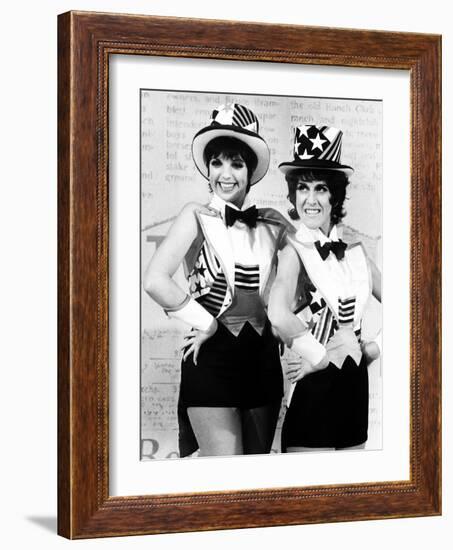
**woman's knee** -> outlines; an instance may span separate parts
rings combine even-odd
[[[191,424],[199,445],[201,456],[219,456],[243,454],[242,434],[239,411],[235,408],[211,407],[188,407],[188,414]]]

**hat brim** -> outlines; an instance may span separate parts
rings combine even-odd
[[[353,168],[349,166],[340,164],[332,161],[322,160],[313,159],[304,161],[300,160],[296,160],[291,162],[287,162],[281,163],[278,167],[285,175],[290,172],[296,170],[300,169],[309,170],[322,170],[339,171],[344,173],[349,176],[354,172]]]
[[[268,170],[270,159],[270,151],[265,141],[256,133],[230,125],[224,125],[220,126],[208,126],[199,131],[195,136],[192,143],[192,155],[197,168],[204,178],[208,179],[208,169],[204,161],[204,151],[209,142],[219,137],[229,137],[237,139],[243,142],[250,147],[257,157],[257,165],[250,179],[251,186],[257,183],[264,177]]]

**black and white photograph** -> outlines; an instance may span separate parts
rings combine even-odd
[[[378,98],[319,97],[140,89],[141,376],[140,460],[309,452],[370,451],[382,449],[382,245],[382,128],[383,102]]]
[[[151,550],[312,549],[383,550],[401,543],[412,550],[451,550],[453,518],[452,369],[453,340],[448,332],[453,323],[453,215],[453,160],[447,152],[453,140],[453,118],[449,100],[453,92],[453,30],[448,2],[400,3],[388,0],[368,5],[352,0],[317,3],[183,0],[96,0],[25,2],[5,2],[2,14],[2,185],[2,365],[2,544],[5,549]]]

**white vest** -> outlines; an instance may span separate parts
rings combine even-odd
[[[313,240],[305,239],[301,242],[305,232],[298,231],[296,235],[288,238],[289,243],[293,246],[299,256],[312,283],[324,299],[337,321],[339,320],[339,306],[340,300],[346,300],[350,298],[355,298],[355,307],[353,325],[353,329],[359,329],[361,320],[372,290],[372,280],[365,252],[361,243],[353,244],[346,249],[344,258],[339,261],[331,254],[324,262],[315,246]],[[336,262],[334,269],[329,269],[329,262]]]
[[[254,250],[259,261],[259,292],[264,304],[267,303],[271,285],[277,262],[277,253],[287,226],[282,221],[282,216],[272,209],[258,209],[259,216],[256,227],[253,229],[255,238]],[[235,260],[231,244],[225,224],[219,212],[214,212],[215,216],[196,212],[197,217],[203,235],[200,244],[205,241],[210,251],[219,262],[221,270],[225,276],[227,286],[222,306],[218,314],[218,318],[231,306],[235,290]],[[200,295],[208,294],[213,281],[207,270],[204,279],[204,288]],[[193,267],[193,260],[186,257],[185,267],[187,277]],[[196,298],[192,288],[191,279],[189,276],[190,292]],[[197,251],[197,262],[201,261]]]

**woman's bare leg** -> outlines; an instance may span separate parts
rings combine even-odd
[[[241,419],[239,410],[235,408],[211,407],[188,407],[187,412],[200,449],[200,456],[216,456],[239,455],[243,454],[242,434]]]

